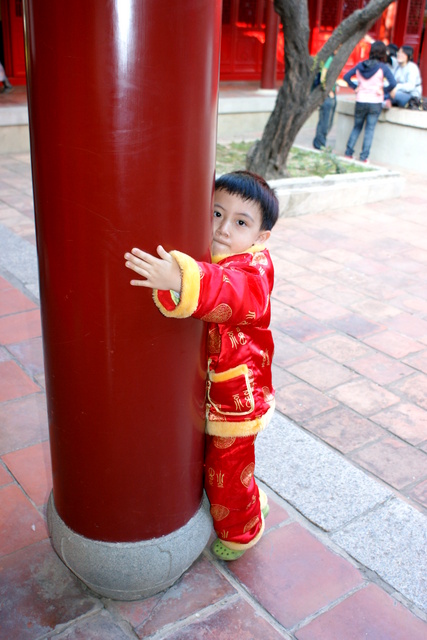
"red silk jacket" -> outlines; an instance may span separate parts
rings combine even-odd
[[[154,290],[154,301],[162,313],[168,317],[178,318],[195,317],[208,323],[208,365],[206,395],[206,429],[208,434],[224,437],[250,436],[265,428],[274,410],[274,393],[271,376],[271,367],[274,345],[269,325],[270,321],[270,299],[274,278],[273,266],[269,253],[264,247],[255,246],[246,252],[230,256],[213,256],[214,264],[196,261],[187,255],[176,251],[171,252],[180,267],[182,275],[181,297],[176,305],[170,291]]]

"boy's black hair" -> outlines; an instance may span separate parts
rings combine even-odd
[[[369,59],[373,59],[377,60],[381,62],[386,62],[387,58],[387,52],[386,45],[381,41],[376,41],[372,43],[369,55]]]
[[[275,192],[261,176],[249,171],[241,170],[222,175],[215,182],[215,190],[221,190],[231,195],[239,195],[243,200],[252,201],[259,204],[262,216],[262,221],[260,230],[271,230],[276,223],[279,215],[279,204]]]

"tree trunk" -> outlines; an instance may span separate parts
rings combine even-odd
[[[308,50],[309,27],[307,2],[299,0],[275,0],[275,9],[279,13],[283,26],[285,41],[285,78],[279,91],[274,109],[265,127],[261,140],[256,142],[248,154],[246,166],[250,170],[271,179],[287,176],[286,165],[289,152],[300,129],[316,108],[321,105],[334,84],[353,49],[390,3],[396,0],[371,0],[366,7],[353,13],[336,28],[330,38],[316,56],[310,57]],[[329,68],[324,86],[320,85],[313,89],[313,82],[322,65],[333,53],[334,58]]]
[[[315,108],[315,104],[309,109],[307,102],[311,102],[306,87],[305,83],[299,83],[296,75],[288,72],[286,81],[279,90],[275,106],[263,132],[262,140],[257,142],[250,151],[248,157],[247,168],[256,173],[266,176],[271,179],[285,177],[287,173],[286,168],[286,159],[297,135],[306,120]]]

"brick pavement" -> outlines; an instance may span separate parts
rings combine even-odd
[[[265,537],[256,548],[229,566],[215,560],[207,550],[173,588],[146,600],[132,603],[116,602],[94,596],[62,565],[49,544],[44,513],[51,483],[38,300],[4,261],[0,260],[0,603],[0,637],[9,639],[74,638],[97,639],[150,638],[206,638],[339,640],[420,640],[427,636],[425,594],[413,599],[373,567],[347,552],[340,540],[344,530],[329,531],[304,515],[304,509],[264,484],[272,504]],[[315,444],[325,446],[332,459],[360,470],[378,486],[389,491],[395,503],[425,517],[427,510],[427,277],[427,188],[422,177],[408,175],[405,196],[397,201],[384,201],[356,208],[349,206],[327,214],[280,220],[270,245],[277,269],[272,318],[276,345],[274,370],[278,411]],[[29,156],[0,156],[0,227],[30,246],[34,243]],[[394,552],[403,556],[419,543],[407,537],[405,547]]]
[[[327,215],[314,215],[284,220],[273,241],[273,253],[279,257],[274,297],[277,301],[273,324],[285,339],[275,363],[286,369],[287,376],[283,384],[277,384],[277,401],[280,410],[345,455],[353,462],[386,483],[416,507],[425,511],[427,504],[426,462],[427,442],[427,233],[427,184],[420,178],[408,174],[405,197],[392,202],[386,200],[355,208],[349,207]]]

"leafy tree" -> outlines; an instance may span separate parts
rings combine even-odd
[[[328,40],[316,56],[310,56],[308,46],[310,33],[307,0],[274,0],[275,11],[279,14],[283,26],[285,45],[285,74],[283,83],[279,90],[274,109],[266,125],[261,139],[252,148],[247,157],[247,168],[269,178],[278,178],[286,175],[286,165],[288,154],[301,127],[317,107],[321,105],[325,97],[332,88],[346,62],[354,48],[372,26],[382,13],[394,0],[370,0],[363,9],[356,10],[345,19],[333,32]],[[325,82],[312,89],[314,80],[326,61],[335,51],[335,55],[327,73]]]

